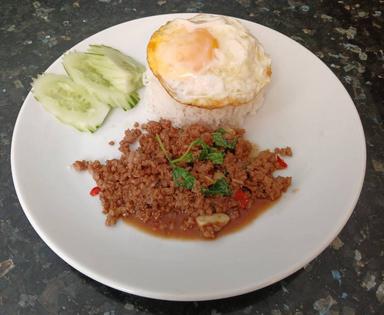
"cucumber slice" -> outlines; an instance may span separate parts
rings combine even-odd
[[[77,84],[68,77],[64,75],[48,74],[43,74],[33,81],[32,88],[32,92],[37,101],[41,102],[45,109],[52,114],[59,120],[64,123],[72,126],[81,131],[87,131],[94,132],[102,124],[110,110],[109,106],[101,102],[96,98],[87,92],[88,91]]]
[[[132,108],[139,102],[139,95],[135,90],[142,86],[141,82],[142,72],[130,72],[125,68],[120,67],[110,58],[104,55],[85,53],[75,53],[67,53],[63,59],[63,64],[65,69],[68,74],[74,81],[83,86],[102,101],[108,104],[112,107],[121,107],[125,110]]]
[[[113,68],[105,69],[105,73],[104,71],[103,64],[96,64],[95,67],[99,66],[103,71],[103,73],[108,80],[112,82],[116,88],[124,92],[128,93],[134,90],[138,89],[143,86],[142,79],[142,75],[146,68],[140,63],[131,57],[124,54],[118,50],[108,46],[102,45],[90,45],[87,51],[89,54],[93,54],[106,57],[117,66]]]

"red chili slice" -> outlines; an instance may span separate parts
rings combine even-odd
[[[288,164],[282,159],[278,156],[280,155],[276,155],[276,158],[277,162],[281,168],[287,168]]]
[[[91,189],[90,194],[91,196],[95,196],[99,194],[101,190],[98,186],[95,186],[95,187]]]
[[[247,207],[249,203],[249,198],[247,194],[243,191],[240,189],[236,191],[233,197],[234,199],[240,203],[240,207],[244,209],[247,208]]]

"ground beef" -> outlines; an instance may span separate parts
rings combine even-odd
[[[73,166],[75,170],[79,171],[83,171],[88,169],[88,164],[90,164],[86,161],[82,160],[83,161],[77,161],[72,164],[72,166]]]
[[[279,154],[283,156],[287,156],[291,157],[292,155],[292,151],[290,147],[286,147],[284,148],[275,148],[274,152],[277,154]]]
[[[121,218],[131,218],[149,226],[158,231],[198,231],[204,238],[214,238],[227,224],[249,214],[257,200],[277,200],[291,184],[291,177],[273,176],[275,170],[283,168],[277,159],[277,155],[292,156],[291,148],[278,148],[273,152],[268,150],[259,152],[256,157],[252,154],[253,145],[245,139],[243,129],[225,129],[224,138],[229,141],[236,140],[235,148],[222,150],[225,155],[223,164],[216,164],[209,160],[198,160],[202,148],[194,145],[190,151],[194,159],[194,162],[182,162],[178,165],[190,173],[195,179],[193,189],[179,187],[173,179],[173,170],[156,137],[160,138],[170,158],[174,159],[184,154],[193,140],[201,139],[209,146],[215,144],[211,134],[216,131],[202,124],[195,124],[181,128],[174,128],[169,120],[149,121],[141,126],[135,124],[133,129],[127,129],[119,148],[122,154],[120,159],[107,160],[104,165],[98,161],[76,161],[72,166],[79,171],[89,170],[100,189],[100,198],[106,218],[106,225],[113,225]],[[207,196],[203,191],[221,178],[225,178],[232,194]],[[233,197],[242,195],[247,200],[245,204]],[[132,147],[139,141],[139,146],[135,151]]]

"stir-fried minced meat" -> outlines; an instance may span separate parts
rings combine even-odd
[[[136,123],[135,128],[127,130],[119,148],[122,154],[120,159],[107,160],[104,165],[98,161],[76,161],[73,165],[75,169],[80,171],[89,170],[100,189],[100,197],[104,212],[107,216],[106,223],[111,226],[120,218],[134,218],[145,224],[149,224],[155,229],[163,231],[179,230],[184,231],[192,229],[199,230],[204,238],[212,238],[231,221],[246,215],[252,210],[252,206],[258,199],[277,200],[291,184],[291,177],[273,176],[273,171],[287,167],[285,163],[278,155],[292,156],[291,148],[278,148],[273,152],[265,150],[254,156],[252,144],[244,138],[245,131],[241,129],[222,129],[218,131],[201,124],[195,124],[181,128],[174,128],[169,120],[160,120],[159,122],[151,121],[140,126]],[[137,149],[132,148],[136,142],[140,143]],[[203,155],[204,147],[207,154]]]

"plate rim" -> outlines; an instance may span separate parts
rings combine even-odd
[[[367,158],[366,141],[362,122],[354,101],[342,82],[336,75],[322,60],[306,47],[282,33],[276,30],[253,21],[228,15],[212,14],[213,15],[229,16],[243,22],[252,23],[277,33],[279,36],[283,36],[298,45],[309,53],[319,61],[335,78],[348,96],[349,101],[353,104],[353,110],[358,119],[359,131],[362,141],[362,151],[360,152],[362,159],[361,174],[355,195],[350,201],[350,208],[346,209],[342,220],[338,225],[334,233],[324,240],[322,244],[312,250],[305,259],[295,265],[290,267],[287,271],[272,276],[266,281],[257,285],[251,282],[248,286],[235,289],[225,290],[208,294],[175,293],[167,293],[150,289],[144,289],[127,285],[123,286],[114,280],[97,273],[93,272],[70,256],[63,253],[40,227],[36,222],[29,210],[21,192],[20,184],[17,175],[17,170],[15,164],[15,140],[20,129],[21,118],[26,107],[26,103],[33,97],[30,90],[19,111],[13,128],[11,146],[10,158],[12,178],[18,200],[28,220],[36,232],[52,251],[68,264],[81,273],[94,280],[114,289],[127,293],[155,299],[174,301],[200,301],[222,299],[236,296],[258,290],[273,284],[295,273],[320,255],[329,245],[345,226],[357,204],[360,197],[363,186],[366,173],[366,164]],[[92,37],[113,28],[121,26],[127,23],[146,19],[150,20],[159,16],[172,18],[185,17],[190,17],[200,13],[170,13],[147,16],[122,22],[103,29],[87,37],[76,43],[70,48],[66,50],[45,69],[44,73],[55,63],[59,61],[65,53]]]

